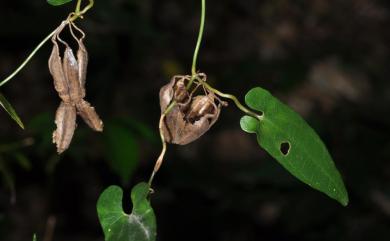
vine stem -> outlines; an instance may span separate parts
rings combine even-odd
[[[197,75],[196,70],[198,56],[203,37],[205,23],[206,11],[206,0],[201,0],[201,11],[200,26],[196,45],[193,56],[192,67],[191,69],[192,75],[190,80],[186,87],[188,91],[188,89],[192,86],[193,82]],[[165,117],[172,109],[176,104],[176,103],[174,100],[167,108],[161,116],[160,119],[159,126],[159,130],[162,143],[162,150],[156,162],[148,183],[150,189],[155,175],[158,171],[160,168],[164,158],[167,148],[167,144],[164,137],[163,132],[163,125],[165,118]]]
[[[39,43],[26,59],[25,59],[19,67],[15,70],[6,78],[2,81],[0,83],[0,87],[4,85],[17,75],[30,61],[35,55],[43,46],[46,42],[48,42],[55,33],[57,29],[53,31]],[[83,15],[90,9],[94,6],[94,0],[89,0],[89,4],[82,10],[80,12],[81,2],[83,0],[78,0],[76,7],[76,9],[73,15],[68,21],[72,22],[79,18],[83,18]]]
[[[221,97],[232,100],[238,108],[246,114],[251,116],[261,121],[263,120],[263,116],[262,114],[260,115],[252,111],[246,107],[242,104],[240,102],[237,97],[231,94],[224,93],[212,87],[207,83],[197,78],[197,80],[201,82],[204,87],[208,89],[208,90]]]
[[[192,77],[189,82],[187,86],[187,89],[189,89],[192,84],[194,79],[195,79],[196,73],[196,69],[199,52],[203,37],[205,23],[206,13],[206,0],[201,0],[201,11],[200,26],[197,41],[193,56],[192,68],[191,69]]]
[[[161,166],[167,149],[167,144],[164,137],[162,130],[165,117],[165,114],[162,114],[160,118],[159,126],[161,141],[162,139],[162,150],[156,162],[152,173],[148,182],[149,187],[151,187],[152,183],[156,173],[157,173]]]
[[[148,183],[149,187],[151,187],[155,174],[157,173],[161,166],[164,159],[165,154],[167,149],[167,145],[163,132],[163,126],[166,115],[169,113],[176,104],[176,103],[174,100],[167,108],[161,116],[160,118],[159,125],[159,131],[162,144],[162,150],[156,162],[152,173],[149,179]]]
[[[56,29],[48,35],[45,39],[41,41],[38,45],[31,53],[23,62],[14,72],[1,82],[0,83],[0,87],[7,83],[8,82],[18,74],[27,64],[35,55],[40,49],[55,33],[57,29]]]

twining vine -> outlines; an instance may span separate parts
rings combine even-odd
[[[197,71],[197,63],[205,28],[206,14],[206,0],[201,0],[201,10],[199,31],[194,51],[190,75],[176,75],[165,85],[161,88],[159,94],[161,114],[158,126],[162,147],[148,182],[137,184],[133,189],[131,195],[133,209],[131,214],[127,214],[123,211],[122,204],[123,193],[120,187],[111,186],[102,193],[97,204],[97,211],[106,241],[154,241],[156,237],[156,218],[150,202],[153,181],[163,162],[169,144],[186,145],[196,140],[206,133],[218,120],[222,109],[228,105],[225,99],[230,100],[245,114],[241,119],[240,124],[242,130],[256,135],[259,146],[265,150],[288,171],[297,178],[315,189],[320,191],[344,205],[348,205],[348,195],[343,181],[325,145],[316,133],[300,116],[261,87],[252,88],[245,96],[245,106],[235,95],[224,93],[207,83],[207,74]],[[53,134],[53,141],[57,146],[58,153],[64,152],[70,145],[76,126],[76,116],[80,115],[89,127],[96,131],[103,132],[103,123],[93,107],[85,100],[86,92],[85,84],[87,75],[88,53],[83,41],[86,35],[74,22],[82,18],[94,5],[94,0],[90,0],[82,9],[83,0],[77,0],[75,9],[58,27],[42,40],[21,65],[0,83],[0,88],[16,76],[50,39],[54,45],[49,60],[49,70],[53,78],[55,88],[62,102],[56,112],[55,122],[57,127]],[[0,92],[0,104],[21,127],[24,127],[15,111]],[[67,26],[78,47],[75,54],[68,43],[59,36]],[[52,5],[60,6],[73,0],[46,0]]]

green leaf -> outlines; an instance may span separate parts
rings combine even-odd
[[[35,233],[33,236],[33,241],[37,241],[37,238]]]
[[[73,0],[47,0],[47,1],[50,5],[57,6],[63,5],[72,1]]]
[[[129,215],[123,212],[122,203],[123,193],[121,188],[117,186],[110,186],[100,195],[97,205],[98,216],[105,236],[105,241],[154,241],[156,238],[156,221],[154,212],[147,198],[149,193],[149,187],[147,183],[139,183],[132,189],[131,198],[133,205],[132,213]]]
[[[23,129],[24,129],[24,126],[22,122],[16,112],[12,106],[2,94],[0,92],[0,104],[3,108],[17,124]]]
[[[345,207],[348,203],[348,195],[342,179],[326,147],[314,130],[295,112],[270,94],[267,90],[258,87],[249,91],[246,96],[245,100],[248,106],[253,109],[263,113],[261,120],[248,116],[244,116],[241,120],[240,124],[242,129],[247,132],[256,134],[258,143],[262,147],[295,177],[312,187],[326,194],[330,197],[337,200]]]
[[[135,138],[130,130],[120,125],[114,123],[110,123],[106,125],[104,134],[105,142],[105,149],[106,157],[110,165],[114,172],[118,174],[122,179],[123,183],[127,183],[130,179],[135,170],[138,165],[139,161],[139,152],[138,145]]]

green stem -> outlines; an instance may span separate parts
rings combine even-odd
[[[82,17],[82,15],[83,15],[88,11],[94,6],[94,0],[89,0],[89,4],[85,7],[84,8],[82,11],[80,11],[75,19],[71,19],[70,21],[72,21],[78,18],[79,17],[83,18]]]
[[[53,36],[56,31],[55,29],[53,32],[52,32],[40,43],[38,45],[31,53],[23,62],[14,72],[1,82],[0,83],[0,87],[7,83],[8,82],[20,72],[35,55],[46,42]]]
[[[217,95],[227,99],[229,99],[233,101],[237,107],[238,108],[246,114],[251,116],[261,121],[262,121],[263,117],[263,116],[256,113],[248,109],[248,108],[241,104],[237,97],[231,94],[227,94],[220,91],[212,87],[207,83],[206,82],[202,82],[203,85],[209,90]]]
[[[205,23],[206,11],[206,0],[201,0],[202,4],[201,9],[201,15],[199,32],[197,41],[193,56],[192,69],[191,68],[192,76],[192,77],[187,86],[188,89],[191,86],[194,79],[194,77],[196,74],[196,69],[198,56],[199,52],[203,37]]]
[[[76,7],[75,13],[78,14],[80,12],[81,6],[81,1],[83,0],[78,0]]]
[[[51,38],[55,33],[57,29],[56,29],[50,33],[45,39],[41,41],[38,45],[22,63],[15,71],[10,74],[7,78],[0,82],[0,87],[4,85],[17,75],[27,64],[35,55],[42,47],[45,43],[51,39]],[[81,0],[78,0],[76,7],[75,14],[68,21],[72,22],[79,18],[82,18],[82,14],[83,15],[90,9],[94,6],[94,0],[89,0],[89,4],[81,11],[80,10],[81,4]]]

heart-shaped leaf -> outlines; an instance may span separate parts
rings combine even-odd
[[[240,124],[242,129],[247,132],[256,134],[258,143],[262,147],[295,177],[312,187],[326,194],[330,197],[337,200],[345,207],[348,203],[348,195],[342,179],[327,149],[317,134],[298,114],[270,94],[267,90],[258,87],[249,91],[246,96],[245,100],[248,106],[253,109],[264,113],[260,119],[248,116],[244,116],[241,120]]]
[[[57,6],[63,5],[72,1],[73,0],[47,0],[47,1],[50,5]]]
[[[146,183],[137,184],[132,190],[131,197],[133,204],[132,214],[128,215],[123,211],[122,204],[123,193],[121,188],[117,186],[109,186],[101,195],[97,204],[97,209],[99,218],[105,237],[105,241],[154,241],[156,238],[156,222],[154,212],[147,198],[149,191],[149,185]]]
[[[21,120],[12,106],[2,94],[0,92],[0,104],[2,107],[10,116],[22,129],[24,129],[24,125]]]

